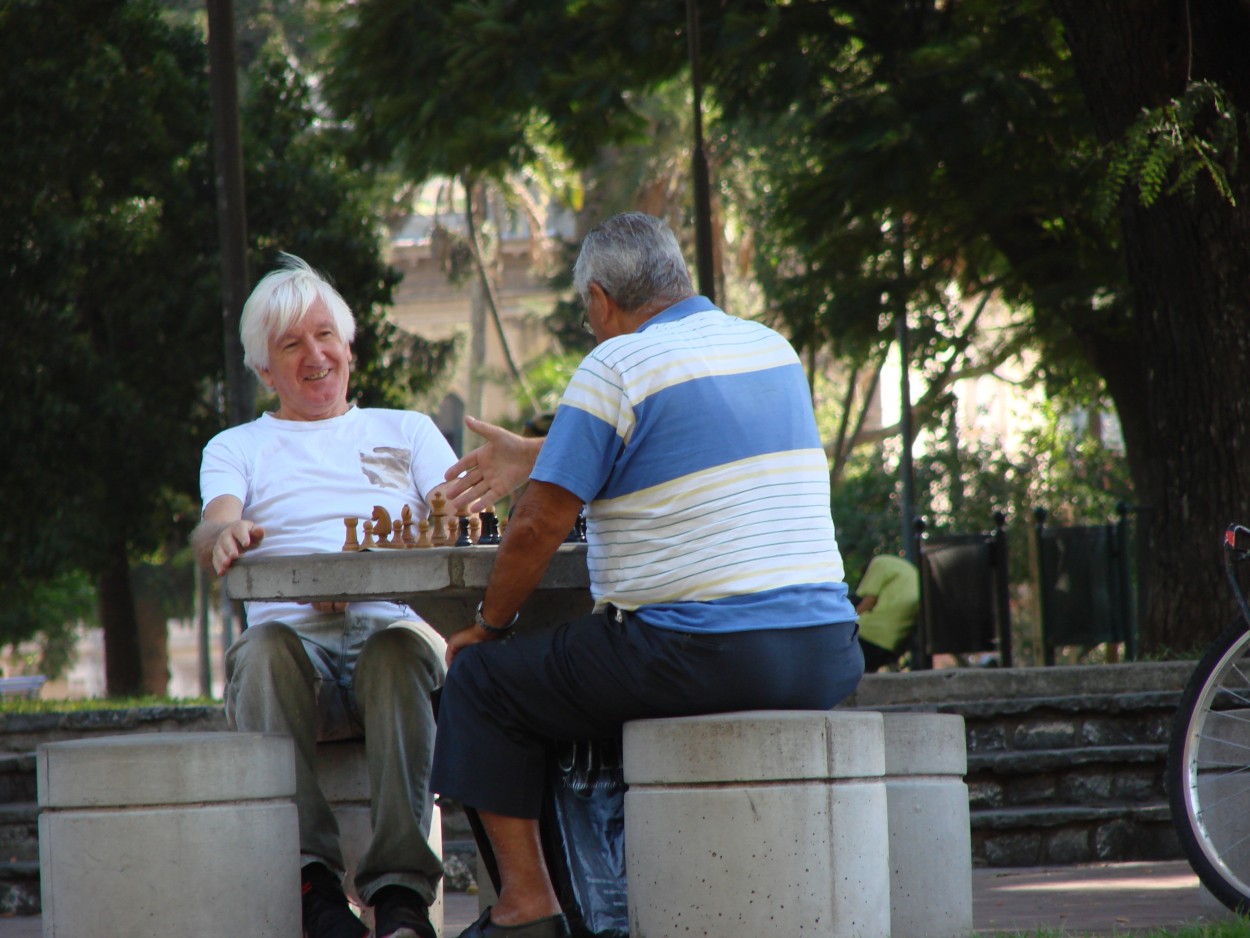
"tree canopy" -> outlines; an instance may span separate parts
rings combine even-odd
[[[220,406],[222,327],[206,48],[199,29],[173,23],[150,0],[90,0],[57,4],[18,0],[0,7],[0,159],[0,261],[9,313],[8,365],[0,375],[0,448],[6,453],[0,496],[0,595],[8,606],[79,570],[95,579],[105,633],[108,688],[113,695],[136,692],[140,678],[130,563],[181,542],[198,516],[198,472],[201,447],[223,424]],[[369,179],[348,167],[319,123],[306,82],[277,53],[259,57],[249,77],[244,117],[251,265],[258,274],[273,268],[278,250],[299,254],[332,277],[358,316],[356,389],[364,403],[400,402],[408,390],[429,380],[448,350],[399,334],[382,316],[397,276],[383,262]],[[20,639],[24,624],[5,622],[7,640]]]
[[[1246,69],[1235,64],[1250,14],[1237,0],[1198,5],[1033,0],[881,4],[866,0],[749,1],[730,5],[700,2],[700,45],[708,98],[719,112],[710,143],[718,158],[750,165],[754,182],[737,217],[750,226],[768,310],[803,348],[830,348],[856,362],[879,359],[902,309],[915,331],[914,367],[936,380],[931,417],[939,416],[942,383],[1028,347],[1041,353],[1038,377],[1052,388],[1110,397],[1119,413],[1139,504],[1139,574],[1149,588],[1142,647],[1183,647],[1215,631],[1229,608],[1207,549],[1227,521],[1250,508],[1247,473],[1239,464],[1245,414],[1228,389],[1245,340],[1238,316],[1246,294],[1246,162]],[[648,127],[637,103],[688,69],[685,10],[657,0],[587,0],[522,4],[433,0],[416,10],[402,0],[363,0],[344,9],[327,99],[360,133],[360,153],[376,160],[396,158],[408,173],[491,171],[525,162],[535,138],[558,141],[582,165]],[[1142,111],[1156,114],[1155,131],[1138,133],[1139,149],[1170,138],[1194,143],[1205,159],[1197,173],[1186,161],[1133,156],[1130,130]],[[991,297],[1015,312],[1006,329],[977,341],[977,306]],[[1217,105],[1173,106],[1204,81],[1218,89]],[[1118,185],[1151,172],[1158,177],[1126,192]],[[1223,446],[1221,459],[1203,463],[1197,454]],[[1214,383],[1199,352],[1219,360]]]
[[[68,565],[104,570],[120,543],[144,552],[158,546],[178,508],[176,495],[197,472],[196,450],[212,423],[201,382],[217,368],[214,219],[203,45],[196,34],[166,27],[150,4],[132,3],[49,4],[18,2],[4,7],[0,127],[6,142],[0,156],[6,183],[0,195],[0,234],[11,319],[22,324],[6,344],[11,360],[0,381],[5,407],[0,429],[8,476],[0,491],[6,519],[27,519],[0,527],[5,573],[38,577]]]

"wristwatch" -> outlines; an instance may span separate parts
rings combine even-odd
[[[519,612],[515,614],[509,623],[502,627],[490,625],[483,619],[482,612],[483,601],[479,603],[476,609],[474,619],[474,624],[491,634],[503,634],[511,630],[515,625],[519,618]]]

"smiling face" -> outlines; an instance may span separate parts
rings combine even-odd
[[[317,299],[309,308],[307,314],[280,335],[268,337],[269,363],[258,372],[266,385],[277,394],[280,404],[275,416],[281,419],[311,421],[331,418],[345,413],[348,408],[347,393],[350,374],[351,347],[339,337],[331,314],[321,300]]]

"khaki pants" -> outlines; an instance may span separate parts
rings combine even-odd
[[[355,890],[366,903],[384,885],[403,885],[432,903],[442,871],[441,859],[430,849],[422,822],[428,816],[431,796],[427,786],[436,727],[429,695],[442,684],[445,673],[442,642],[426,624],[355,616],[347,614],[325,615],[296,626],[270,622],[246,630],[227,652],[226,720],[237,731],[278,733],[291,736],[295,742],[296,794],[302,863],[321,862],[341,873],[344,868],[336,821],[315,777],[316,742],[364,736],[370,777],[372,842],[357,866]]]

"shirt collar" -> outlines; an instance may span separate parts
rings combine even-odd
[[[636,331],[642,331],[654,325],[666,322],[672,322],[696,313],[711,311],[720,311],[716,305],[706,297],[701,295],[695,295],[672,305],[644,322]]]

